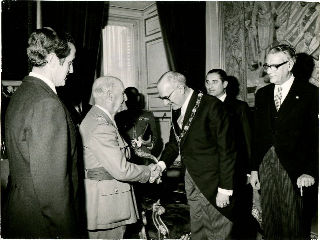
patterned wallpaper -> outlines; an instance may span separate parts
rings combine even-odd
[[[240,91],[239,98],[248,101],[249,105],[253,105],[255,91],[268,83],[268,79],[263,70],[262,66],[265,60],[266,54],[271,47],[280,43],[288,43],[295,47],[298,53],[306,53],[312,56],[315,64],[315,68],[309,81],[319,87],[319,54],[320,32],[320,4],[316,2],[303,2],[281,1],[277,2],[257,1],[249,2],[221,2],[222,6],[224,30],[225,64],[227,73],[238,78],[240,85]]]

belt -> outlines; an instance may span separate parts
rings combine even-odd
[[[87,169],[85,171],[85,178],[87,179],[100,181],[103,180],[113,180],[114,178],[111,174],[102,167],[97,167],[99,168]]]

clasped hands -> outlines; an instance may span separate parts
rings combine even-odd
[[[148,165],[151,171],[151,174],[149,180],[150,183],[156,182],[158,185],[161,181],[162,171],[161,167],[157,164],[152,164]]]

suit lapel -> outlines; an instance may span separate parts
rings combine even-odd
[[[223,103],[224,103],[224,105],[230,106],[228,105],[233,105],[232,102],[233,104],[233,99],[231,98],[227,95]]]
[[[187,107],[183,121],[182,128],[183,130],[183,128],[187,122],[191,114],[193,108],[196,102],[198,93],[195,91],[194,91],[190,99],[189,103]]]
[[[188,105],[186,111],[184,118],[182,127],[181,131],[182,131],[185,125],[188,121],[192,112],[192,110],[194,107],[196,103],[198,96],[198,92],[194,91],[191,97]],[[189,134],[191,126],[192,126],[193,122],[195,119],[192,120],[190,127],[189,125],[189,130],[187,131],[185,135],[181,140],[181,145],[183,144],[185,140],[187,135]],[[199,112],[197,110],[196,114]],[[195,114],[194,118],[195,118],[196,116]]]
[[[271,115],[275,115],[279,113],[278,112],[275,105],[274,98],[274,90],[275,86],[273,83],[272,85],[268,90],[269,92],[267,93],[269,97],[265,100],[269,101],[267,102],[269,110]]]
[[[292,110],[294,106],[296,101],[296,96],[298,100],[299,99],[298,92],[298,84],[297,80],[294,80],[292,85],[286,97],[281,105],[279,109],[279,114],[286,114],[288,110],[290,111]]]

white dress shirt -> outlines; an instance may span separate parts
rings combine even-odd
[[[280,85],[275,85],[274,92],[274,96],[277,92],[279,87],[281,87],[282,88],[281,93],[281,100],[280,104],[282,104],[288,93],[292,85],[294,80],[294,76],[292,75],[289,79],[282,84]]]
[[[223,102],[225,101],[227,95],[226,94],[225,92],[222,96],[221,96],[217,98]]]
[[[49,86],[54,92],[55,93],[57,94],[55,86],[52,81],[47,78],[44,76],[40,74],[34,72],[30,72],[29,75],[30,76],[35,77],[41,80]]]

